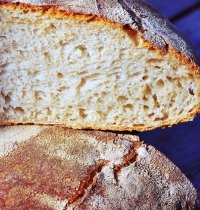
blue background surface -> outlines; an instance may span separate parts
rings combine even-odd
[[[170,128],[161,129],[157,129],[153,131],[144,132],[139,134],[140,138],[146,143],[152,145],[159,150],[164,154],[174,163],[180,168],[191,181],[198,191],[200,199],[200,115],[191,122],[176,125]],[[161,13],[168,17],[169,19],[173,20],[175,25],[185,36],[192,43],[195,50],[198,55],[199,60],[200,58],[200,6],[198,5],[191,9],[196,3],[200,2],[199,0],[148,0],[152,5],[161,11]],[[175,15],[184,13],[183,15],[177,19],[174,20]],[[187,9],[192,10],[189,12],[183,12]]]

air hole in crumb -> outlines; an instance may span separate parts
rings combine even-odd
[[[87,73],[89,71],[84,70],[83,71],[78,73],[79,75],[83,75]]]
[[[136,76],[140,75],[140,72],[136,72],[130,75],[128,75],[128,78],[136,77]]]
[[[37,77],[35,76],[39,75],[39,71],[37,70],[36,70],[32,72],[28,72],[29,77],[30,75],[34,77]]]
[[[52,22],[49,27],[55,29],[56,29],[56,27]]]
[[[177,92],[174,92],[173,96],[174,98],[177,97]]]
[[[173,79],[171,77],[167,76],[167,78],[166,76],[167,80],[171,82]]]
[[[163,120],[167,120],[168,118],[168,114],[166,113],[164,113],[164,115],[162,119]]]
[[[80,81],[80,82],[77,88],[80,93],[81,88],[86,84],[86,79],[85,78],[81,78]]]
[[[63,74],[59,72],[58,74],[57,72],[57,78],[59,79],[63,78]]]
[[[192,88],[189,88],[189,93],[194,96],[194,92]]]
[[[15,112],[23,114],[24,112],[24,110],[20,107],[16,107],[14,110]]]
[[[114,108],[112,106],[108,106],[108,111],[110,111]]]
[[[117,99],[118,102],[124,102],[128,100],[128,98],[124,96],[118,96]]]
[[[145,81],[150,77],[148,76],[144,76],[141,78]]]
[[[45,52],[44,54],[44,58],[48,60],[50,60],[50,57],[48,52]]]
[[[182,88],[182,86],[180,82],[178,81],[177,87],[178,86],[180,88]]]
[[[101,111],[96,111],[99,116],[100,116],[101,120],[106,121],[106,115]]]
[[[79,45],[74,48],[77,49],[78,49],[83,52],[87,51],[87,48],[83,45]]]
[[[179,115],[183,113],[183,110],[180,110],[178,113]]]
[[[17,48],[17,44],[16,41],[13,41],[12,44],[12,48]]]
[[[157,97],[154,93],[153,97],[155,104],[159,109],[160,105],[160,103],[159,105]]]
[[[26,91],[22,91],[22,97],[25,97],[27,93]]]
[[[60,92],[65,90],[68,89],[69,89],[69,87],[63,86],[61,86],[58,90],[59,92],[60,90]]]
[[[102,98],[98,98],[97,102],[102,103],[103,101],[103,99]]]
[[[5,102],[8,103],[12,100],[11,99],[9,95],[4,95],[2,94],[4,97]]]
[[[50,108],[47,108],[47,113],[49,116],[52,115],[52,110],[51,112]]]
[[[164,86],[164,81],[160,79],[157,81],[157,87],[159,88],[163,88]]]
[[[148,111],[149,109],[149,107],[145,105],[143,106],[144,110],[144,111]]]
[[[176,102],[174,101],[176,100],[172,99],[169,104],[169,105],[170,108],[174,106],[172,105]]]
[[[56,121],[60,121],[60,116],[56,115],[55,118]]]
[[[103,91],[102,94],[102,96],[106,96],[107,94],[108,93]]]
[[[162,118],[155,118],[154,121],[158,121],[162,120]]]
[[[117,74],[116,79],[119,80],[120,78],[119,74],[118,76]],[[130,76],[129,74],[128,77]]]
[[[150,117],[154,116],[154,113],[152,113],[147,116]]]
[[[154,66],[154,68],[158,69],[162,68],[159,66]]]
[[[151,89],[149,85],[146,85],[145,89],[144,94],[147,95],[151,94]]]
[[[132,110],[133,110],[133,105],[131,104],[127,104],[123,106],[126,110],[126,108]]]
[[[35,98],[37,99],[39,94],[38,91],[35,91],[34,94]]]
[[[146,101],[148,101],[148,98],[145,96],[143,96],[143,100]]]
[[[82,118],[86,118],[87,116],[86,112],[85,114],[85,109],[79,109],[79,116]]]
[[[153,98],[156,103],[157,101],[157,97],[154,93]]]

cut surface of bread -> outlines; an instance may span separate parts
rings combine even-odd
[[[146,130],[169,125],[193,119],[199,110],[200,98],[200,89],[199,68],[193,60],[182,59],[186,57],[190,59],[189,55],[181,53],[179,57],[172,46],[168,45],[168,52],[162,53],[154,43],[147,42],[140,31],[95,15],[84,15],[72,13],[69,9],[64,11],[52,6],[46,7],[33,6],[22,4],[0,3],[0,10],[0,124],[16,124],[20,123],[47,124],[60,124],[73,128],[87,128],[107,130]]]
[[[107,132],[75,130],[63,128],[55,126],[6,126],[0,128],[0,209],[37,209],[44,210],[51,209],[59,210],[64,209],[99,210],[122,209],[126,210],[139,209],[143,210],[156,209],[170,210],[183,209],[195,209],[197,206],[197,193],[193,186],[174,164],[173,164],[163,155],[152,147],[142,143],[137,136],[117,134]]]

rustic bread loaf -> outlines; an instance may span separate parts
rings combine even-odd
[[[32,123],[37,124],[61,124],[67,127],[76,128],[87,128],[107,130],[136,130],[141,131],[163,126],[170,126],[176,123],[191,120],[199,112],[200,104],[200,69],[198,62],[189,46],[168,21],[144,1],[140,0],[73,0],[63,1],[33,0],[10,1],[0,0],[0,124]]]
[[[142,143],[137,136],[116,134],[107,132],[93,131],[74,130],[53,126],[10,126],[10,127],[0,127],[0,209],[66,209],[82,209],[101,210],[119,209],[128,210],[139,209],[143,210],[156,209],[168,210],[181,209],[195,209],[197,206],[197,195],[196,191],[192,185],[176,166],[175,166],[163,155],[152,147]]]

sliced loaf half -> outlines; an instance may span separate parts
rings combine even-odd
[[[189,45],[165,18],[142,0],[94,0],[86,1],[76,0],[60,1],[34,0],[8,1],[0,0],[0,124],[59,124],[73,128],[87,128],[107,130],[136,130],[140,131],[152,129],[158,127],[168,126],[193,119],[200,109],[200,67]]]

